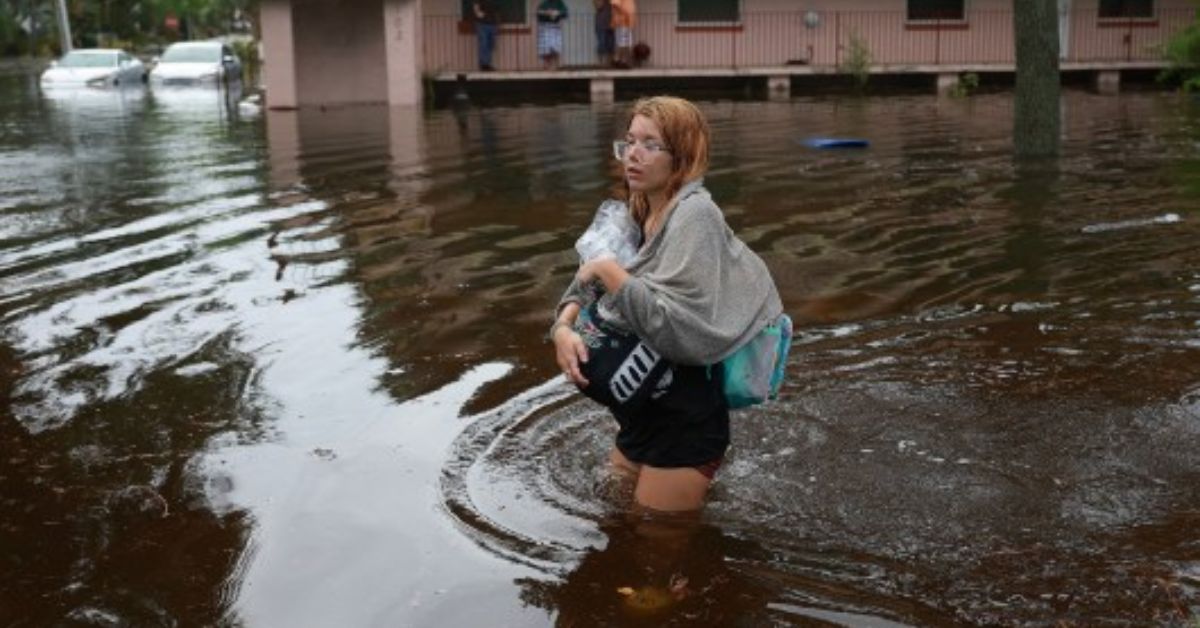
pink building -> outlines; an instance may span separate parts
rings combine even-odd
[[[542,72],[536,50],[535,0],[496,0],[502,20],[493,63],[497,72],[477,72],[475,32],[469,18],[470,0],[262,0],[265,85],[270,105],[280,107],[359,102],[418,103],[426,81],[588,80],[594,98],[611,98],[615,84],[626,78],[646,79],[688,76],[762,76],[776,94],[787,95],[793,76],[838,73],[857,49],[867,53],[872,74],[922,73],[940,76],[939,86],[948,87],[961,72],[1012,72],[1014,60],[1011,1],[998,0],[640,0],[635,39],[651,52],[643,65],[633,70],[614,70],[597,66],[592,0],[565,0],[571,14],[564,24],[563,71]],[[1063,69],[1096,71],[1102,84],[1113,86],[1121,70],[1161,68],[1161,46],[1171,35],[1195,20],[1197,10],[1190,0],[1058,0],[1060,19],[1059,37]]]

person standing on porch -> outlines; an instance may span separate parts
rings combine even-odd
[[[600,66],[605,67],[611,65],[614,49],[614,34],[612,26],[612,7],[611,0],[593,0],[595,9],[595,34],[597,42],[597,54]]]
[[[636,21],[636,0],[611,0],[612,19],[611,24],[614,32],[616,51],[614,65],[626,68],[633,66],[633,31]]]
[[[568,17],[567,8],[563,0],[542,0],[537,7],[538,33],[538,53],[542,60],[544,69],[549,70],[557,69],[563,49],[563,42],[562,21]]]
[[[474,0],[472,4],[473,19],[477,37],[479,70],[490,71],[494,70],[492,61],[499,21],[497,9],[493,0]]]

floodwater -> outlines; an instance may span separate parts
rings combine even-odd
[[[544,340],[552,305],[577,266],[570,247],[609,188],[611,139],[621,132],[623,105],[538,105],[422,111],[370,107],[289,113],[243,112],[215,92],[39,92],[31,75],[0,76],[0,623],[7,625],[485,626],[1044,625],[1193,625],[1200,605],[1200,104],[1165,93],[1065,94],[1062,160],[1017,165],[1011,158],[1012,97],[798,97],[787,103],[705,101],[716,144],[708,185],[736,232],[768,262],[798,329],[782,400],[734,418],[734,442],[702,518],[689,521],[634,516],[600,470],[615,427],[559,378]],[[867,151],[813,151],[796,142],[812,134],[866,137]]]

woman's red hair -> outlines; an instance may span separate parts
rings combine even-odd
[[[630,121],[638,115],[644,116],[654,122],[660,131],[673,159],[672,170],[667,187],[667,199],[673,198],[687,182],[701,178],[707,170],[709,158],[710,131],[706,118],[691,101],[675,97],[657,96],[638,100],[631,109],[629,117]],[[644,224],[650,213],[649,201],[644,193],[631,192],[626,181],[623,186],[626,198],[632,215],[640,224]]]

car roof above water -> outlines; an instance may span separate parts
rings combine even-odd
[[[119,49],[99,48],[90,48],[86,49],[74,49],[62,56],[78,54],[81,55],[111,55],[123,53],[124,51]]]
[[[203,47],[221,47],[223,44],[219,41],[189,41],[187,42],[177,42],[172,44],[167,48],[173,48],[180,47],[178,48]]]

